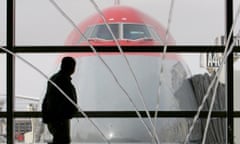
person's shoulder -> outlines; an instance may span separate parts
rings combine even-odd
[[[54,81],[55,80],[59,79],[60,76],[61,78],[61,74],[58,72],[54,74],[49,78]]]
[[[70,77],[60,72],[56,73],[51,77],[51,80],[56,82],[57,81],[61,82],[59,81],[66,81],[64,82],[69,81],[71,80],[69,80],[70,78]]]

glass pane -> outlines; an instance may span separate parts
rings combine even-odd
[[[16,41],[17,45],[75,45],[79,44],[80,36],[81,35],[73,26],[51,3],[44,1],[39,1],[24,0],[20,1],[16,1]],[[215,45],[215,39],[224,35],[225,29],[225,0],[214,0],[210,1],[206,0],[184,0],[182,1],[177,1],[173,8],[170,27],[169,32],[170,30],[169,40],[171,44],[184,45],[196,44],[203,45]],[[129,23],[146,24],[152,27],[154,27],[160,38],[165,38],[165,33],[168,26],[168,17],[171,6],[170,1],[165,1],[161,0],[157,1],[135,0],[127,1],[129,0],[121,0],[120,5],[123,7],[113,7],[115,2],[111,1],[100,0],[95,2],[104,15],[109,23]],[[86,29],[90,26],[103,23],[103,21],[97,12],[95,6],[89,1],[75,1],[61,0],[63,1],[55,1],[74,23],[79,26],[79,28],[84,34]],[[155,44],[154,42],[144,41],[137,40],[137,41],[130,44]],[[136,8],[138,11],[134,10],[130,8]],[[110,9],[105,10],[103,9],[110,7]]]
[[[239,53],[234,53],[234,109],[236,110],[240,110],[239,100],[240,100],[239,82],[240,80],[240,62],[239,57],[240,59],[240,53],[238,52]],[[234,35],[235,45],[239,47],[240,45],[240,24],[239,15],[238,18],[238,22],[237,20],[236,25],[234,31]],[[236,16],[238,11],[239,11],[240,0],[234,0],[234,16]],[[236,139],[238,139],[238,143],[239,142],[239,138],[237,136]],[[238,118],[237,120],[239,121]]]
[[[235,144],[240,143],[240,119],[239,118],[235,118],[237,119],[234,119],[234,142]]]
[[[40,105],[43,97],[46,91],[45,91],[47,84],[47,79],[50,75],[54,73],[56,68],[58,65],[58,54],[19,54],[22,58],[32,64],[30,65],[29,65],[23,61],[17,58],[16,59],[16,74],[15,78],[16,82],[16,91],[15,110],[20,111],[25,110],[35,110],[33,111],[39,110]],[[32,65],[39,70],[38,71],[31,66]],[[44,76],[40,73],[44,73],[45,76]]]
[[[240,53],[233,53],[235,54],[234,71],[234,106],[235,110],[240,110],[240,103],[239,105],[240,97],[240,92],[239,88],[240,82],[240,58],[239,60],[240,56]]]
[[[200,62],[204,56],[197,54],[177,54],[171,53],[167,54],[163,62],[157,53],[130,53],[126,55],[129,65],[126,62],[122,56],[117,53],[106,53],[101,55],[103,61],[91,53],[72,53],[67,54],[21,54],[22,57],[26,59],[42,71],[49,77],[54,73],[58,71],[59,63],[60,58],[64,56],[74,56],[77,62],[77,67],[75,72],[72,76],[72,81],[76,88],[78,99],[78,104],[83,110],[90,111],[118,111],[128,110],[132,111],[137,110],[149,110],[154,111],[158,106],[160,110],[196,110],[205,94],[213,76],[212,70],[208,67],[201,67]],[[46,90],[47,80],[41,74],[25,63],[17,59],[16,62],[16,110],[26,110],[30,106],[38,104],[39,108]],[[213,110],[225,110],[225,83],[223,77],[219,85],[218,96],[220,103]],[[213,67],[215,70],[218,63],[214,63]],[[213,57],[209,63],[213,63]],[[163,70],[161,73],[160,68]],[[209,107],[205,107],[205,110]]]
[[[217,73],[220,68],[223,58],[223,54],[221,53],[202,53],[198,54],[196,53],[192,54],[190,53],[186,53],[188,54],[183,54],[183,57],[189,68],[192,74],[190,78],[189,78],[193,87],[196,99],[198,103],[198,107],[202,103],[203,97],[208,97],[204,105],[203,110],[208,110],[212,101],[212,96],[213,98],[214,94],[215,85],[212,85],[213,80],[215,77]],[[223,65],[221,72],[218,77],[219,77],[218,85],[216,91],[215,95],[216,95],[213,108],[213,111],[222,111],[226,110],[226,65]],[[207,92],[208,90],[212,90],[208,93]]]
[[[0,3],[0,46],[5,45],[6,45],[6,16],[7,18],[6,13],[6,0],[1,0]]]
[[[238,19],[237,17],[238,20],[235,27],[234,32],[234,36],[238,37],[239,39],[240,35],[240,25],[239,14],[238,15]],[[234,19],[236,17],[237,13],[237,12],[240,13],[238,12],[239,10],[240,4],[240,0],[235,0],[233,1],[234,3]],[[240,45],[240,40],[238,40],[238,45]]]
[[[160,110],[191,110],[196,109],[192,88],[188,79],[187,79],[190,74],[186,68],[186,64],[175,54],[168,54],[166,57],[164,70],[161,80],[163,84],[159,87],[160,71],[161,58],[155,53],[134,54],[134,53],[126,55],[129,65],[125,61],[122,56],[116,53],[117,54],[103,54],[102,57],[109,69],[95,56],[83,56],[79,55],[77,58],[78,66],[78,70],[75,74],[74,77],[80,93],[79,100],[80,105],[85,110],[101,111],[102,110],[134,110],[135,107],[140,110],[145,110],[144,104],[148,110],[155,110],[157,104],[160,104]],[[184,104],[184,99],[187,98],[191,101],[189,104]],[[160,90],[160,94],[158,98],[158,87]],[[139,90],[137,86],[141,87]],[[132,69],[133,73],[129,70]],[[134,79],[135,76],[137,80]]]
[[[79,90],[79,103],[82,109],[95,111],[110,110],[135,110],[135,107],[140,110],[155,110],[158,104],[160,106],[159,110],[196,110],[198,105],[206,92],[206,90],[210,84],[211,78],[211,72],[217,67],[201,67],[200,62],[203,56],[199,54],[181,54],[177,55],[172,53],[166,55],[166,58],[162,66],[163,71],[160,75],[161,60],[156,53],[132,54],[134,53],[126,55],[130,65],[127,65],[123,58],[117,54],[110,54],[102,55],[102,57],[106,63],[110,68],[112,72],[108,70],[96,56],[86,56],[79,54],[76,58],[79,64],[78,69],[73,78],[76,80],[76,85]],[[225,93],[223,92],[219,97],[223,107],[219,107],[213,110],[225,110]],[[222,90],[226,90],[224,84],[221,84]],[[133,68],[133,75],[130,71],[129,68]],[[205,78],[210,83],[204,83]],[[161,86],[159,86],[160,77],[161,75]],[[194,80],[195,86],[192,85],[192,80]],[[137,84],[138,84],[141,90],[137,89]],[[135,81],[133,77],[135,75],[137,81]],[[185,99],[188,99],[188,103],[186,103]],[[199,99],[196,99],[196,93]],[[142,105],[146,104],[146,108]],[[118,80],[116,81],[113,77],[114,77]],[[209,63],[213,63],[211,60]],[[195,91],[199,89],[201,91]]]
[[[224,0],[216,1],[218,0],[211,1],[205,0],[201,1],[195,0],[184,0],[182,1],[177,1],[174,7],[173,16],[171,26],[171,32],[176,41],[177,46],[178,45],[189,45],[193,44],[202,45],[215,45],[215,40],[219,37],[224,35],[225,31],[225,2]]]
[[[0,111],[6,111],[6,58],[5,54],[1,54],[0,52]]]
[[[2,144],[6,144],[7,140],[6,139],[7,134],[6,127],[6,123],[7,123],[6,119],[2,118],[0,118],[0,143]]]
[[[82,119],[75,119],[71,120],[71,138],[73,143],[85,142],[92,143],[101,143],[109,141],[113,143],[150,143],[154,141],[151,136],[152,135],[150,131],[148,131],[153,129],[148,118],[143,118],[141,119],[137,118],[96,118],[98,119],[91,118],[90,120],[81,118]],[[187,134],[192,123],[192,119],[180,118],[157,118],[157,123],[152,119],[156,127],[158,140],[164,144],[171,143],[178,144],[183,143]],[[205,143],[225,143],[226,137],[226,119],[214,118],[209,126],[208,132],[208,136]],[[34,128],[36,142],[52,141],[52,136],[47,129],[46,125],[42,125],[40,121],[36,120],[36,124]],[[197,121],[191,134],[190,133],[189,141],[191,144],[200,143],[202,139],[203,133],[205,126],[205,118]],[[149,129],[144,126],[144,125],[148,125]],[[41,131],[38,130],[41,129]]]

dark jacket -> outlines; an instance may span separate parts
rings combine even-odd
[[[48,83],[47,90],[42,105],[43,122],[46,123],[54,122],[56,121],[70,119],[74,116],[72,115],[77,112],[77,108],[59,91],[56,87],[49,82]],[[76,104],[77,102],[76,91],[72,83],[71,82],[71,77],[63,72],[61,71],[59,71],[59,72],[53,75],[50,79],[56,84],[66,93],[68,97],[74,101]]]

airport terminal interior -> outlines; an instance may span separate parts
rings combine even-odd
[[[71,120],[70,133],[72,144],[91,143],[115,143],[146,144],[150,143],[163,144],[240,144],[240,4],[240,0],[110,0],[0,0],[0,144],[48,144],[53,138],[46,125],[42,120],[42,103],[46,92],[47,84],[51,82],[50,77],[59,70],[62,57],[71,56],[76,60],[76,67],[71,80],[76,90],[77,98],[77,103],[70,102],[68,97],[56,84],[55,86],[61,92],[64,99],[79,110]],[[61,107],[65,106],[57,102]]]

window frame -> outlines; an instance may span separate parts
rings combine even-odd
[[[78,46],[15,46],[15,0],[7,0],[7,37],[6,48],[11,51],[15,53],[21,52],[22,53],[34,53],[67,52],[91,52],[91,48],[82,46],[80,50]],[[38,118],[42,116],[41,112],[34,112],[22,111],[18,112],[14,111],[14,85],[15,81],[14,77],[15,69],[15,57],[7,53],[6,55],[6,61],[7,79],[6,83],[7,89],[7,108],[6,112],[0,112],[0,118],[5,118],[7,121],[7,143],[14,144],[14,136],[13,132],[14,128],[14,118],[30,118],[34,117]],[[234,70],[233,63],[233,52],[240,52],[239,46],[235,46],[233,51],[230,55],[227,60],[227,110],[219,112],[213,112],[212,115],[214,117],[221,117],[227,119],[227,143],[234,144],[234,119],[240,117],[240,111],[234,111],[234,102],[233,85],[234,76],[233,74]],[[193,53],[202,52],[223,52],[225,47],[221,46],[211,46],[207,45],[203,46],[197,45],[189,45],[187,46],[168,46],[168,52],[189,52]],[[116,112],[106,111],[96,112],[85,112],[90,117],[104,118],[109,117],[109,118],[114,117],[122,118],[127,117],[137,117],[134,111],[120,111]],[[225,20],[226,24],[226,37],[229,34],[233,20],[233,0],[226,0],[226,16]],[[158,117],[192,117],[195,115],[196,111],[159,111]],[[121,47],[126,52],[162,52],[164,46],[140,46],[137,50],[133,47],[129,46]],[[98,52],[115,52],[117,51],[115,47],[105,47],[101,46],[96,48]],[[205,118],[207,117],[207,112],[202,112],[200,117]],[[77,117],[83,117],[81,113],[79,113],[74,116]],[[233,40],[233,36],[231,36],[230,42],[234,41]],[[0,50],[0,53],[6,53],[5,51]],[[144,112],[140,112],[145,118]]]

